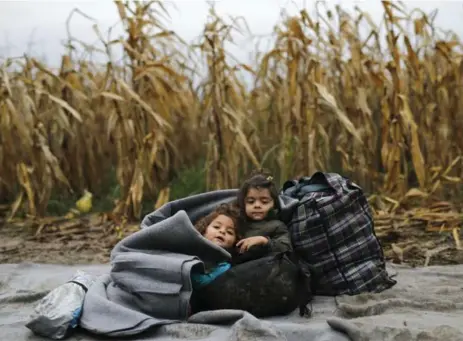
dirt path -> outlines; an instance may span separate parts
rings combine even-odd
[[[109,261],[110,251],[119,240],[137,230],[137,224],[133,224],[127,228],[123,234],[118,234],[113,223],[100,223],[97,216],[73,221],[64,221],[46,226],[39,226],[38,224],[17,226],[0,223],[0,263],[14,263],[25,262],[75,264],[104,263]],[[463,264],[463,251],[456,249],[452,235],[426,232],[418,228],[408,228],[396,233],[380,237],[383,246],[386,259],[398,263],[405,263],[415,266],[423,266],[426,261],[426,256],[430,254],[429,265],[446,264]]]
[[[116,243],[122,238],[132,233],[137,226],[133,224],[126,228],[125,233],[117,234],[114,222],[102,222],[100,214],[71,221],[54,221],[48,224],[38,223],[25,223],[13,225],[0,222],[0,263],[13,263],[26,262],[72,264],[105,263],[109,261],[110,252]]]
[[[79,264],[88,263],[104,263],[108,261],[109,252],[108,243],[104,240],[92,238],[80,238],[76,239],[72,235],[67,238],[51,238],[48,240],[41,240],[34,237],[35,232],[25,229],[19,228],[15,226],[4,226],[0,228],[0,263],[7,263],[31,262],[42,263]]]

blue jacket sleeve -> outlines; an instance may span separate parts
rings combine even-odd
[[[219,264],[209,272],[204,274],[198,273],[193,273],[192,272],[191,277],[193,284],[193,288],[199,288],[211,283],[211,282],[224,273],[230,269],[231,265],[231,264],[227,262],[224,262]]]

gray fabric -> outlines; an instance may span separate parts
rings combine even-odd
[[[191,317],[188,323],[176,323],[162,326],[142,335],[133,336],[128,340],[141,341],[184,341],[188,340],[209,341],[298,341],[303,340],[326,341],[347,340],[362,341],[366,340],[385,341],[439,341],[443,340],[456,341],[463,341],[463,292],[462,287],[463,265],[430,267],[413,269],[405,266],[390,265],[388,271],[397,273],[398,285],[379,294],[361,294],[357,296],[328,297],[316,296],[313,303],[313,319],[300,318],[296,312],[288,316],[265,319],[257,319],[244,313],[235,311],[221,311],[201,313]],[[36,302],[51,290],[68,281],[78,269],[96,275],[103,275],[109,273],[110,265],[69,266],[63,265],[17,264],[0,264],[0,340],[30,341],[47,340],[31,333],[25,326]],[[102,339],[79,330],[68,339],[72,341],[95,341]]]
[[[188,319],[189,302],[192,292],[190,273],[194,266],[204,267],[204,262],[220,262],[232,258],[229,253],[203,238],[194,228],[192,222],[207,214],[221,203],[235,200],[237,190],[225,190],[205,193],[168,203],[143,219],[140,230],[118,243],[111,252],[111,271],[99,277],[89,289],[85,298],[80,323],[81,327],[96,334],[114,337],[121,337],[138,335],[153,327],[158,327],[174,323],[184,322]],[[228,322],[232,320],[246,321],[254,326],[262,324],[259,320],[242,312],[222,312],[214,312],[212,319]]]
[[[204,312],[187,318],[188,301],[191,293],[190,270],[195,266],[203,266],[202,261],[220,261],[229,259],[230,254],[201,237],[194,228],[191,222],[206,214],[221,202],[227,202],[234,199],[236,190],[211,192],[169,203],[143,220],[141,230],[124,239],[112,250],[110,266],[69,266],[26,264],[13,265],[3,264],[0,268],[0,340],[42,340],[37,336],[32,336],[24,324],[29,320],[35,302],[53,289],[69,280],[77,269],[99,275],[87,294],[84,303],[81,325],[88,330],[101,335],[115,337],[130,336],[130,340],[152,340],[173,341],[177,340],[222,341],[281,341],[312,340],[316,341],[411,340],[462,340],[461,309],[462,304],[460,279],[463,275],[463,267],[418,269],[399,268],[398,285],[380,294],[363,294],[353,297],[337,297],[337,308],[334,298],[316,296],[313,305],[314,315],[312,319],[299,318],[296,312],[287,316],[268,319],[258,319],[244,312],[227,310]],[[85,341],[99,339],[81,331],[69,339]],[[283,208],[288,209],[293,203],[283,201]]]
[[[185,211],[179,211],[172,216],[141,230],[124,239],[115,246],[110,257],[112,267],[110,273],[99,278],[89,289],[85,297],[80,326],[97,334],[112,336],[124,336],[138,334],[153,326],[186,320],[189,309],[189,302],[192,291],[190,272],[194,265],[204,266],[202,261],[219,262],[231,259],[230,254],[201,236],[194,228]]]
[[[220,204],[230,202],[236,199],[238,191],[237,189],[230,189],[228,190],[220,190],[202,193],[173,201],[167,203],[155,211],[145,216],[141,223],[141,229],[145,228],[172,216],[176,213],[181,210],[185,211],[193,224],[200,218],[206,215],[213,210]],[[291,211],[292,207],[298,202],[291,201],[293,206],[289,205],[286,210]]]
[[[180,210],[184,210],[186,212],[193,224],[200,218],[213,210],[218,205],[221,203],[227,203],[236,200],[238,189],[230,189],[228,190],[220,190],[203,193],[172,201],[167,203],[157,210],[145,216],[141,223],[141,229],[145,228],[165,219],[175,214]],[[281,219],[285,222],[289,222],[292,218],[294,211],[299,204],[299,200],[283,195],[279,195],[278,199],[280,208],[280,213]]]
[[[312,319],[300,318],[297,313],[282,317],[277,317],[270,319],[258,319],[244,312],[225,310],[199,313],[191,317],[187,322],[171,323],[125,339],[137,341],[184,341],[188,340],[207,341],[298,341],[302,340],[321,341],[347,341],[351,339],[342,331],[336,331],[326,322],[326,318],[331,316],[335,309],[333,297],[320,297],[314,304],[315,313]],[[0,264],[0,340],[31,341],[48,340],[39,336],[33,335],[25,326],[37,300],[54,288],[69,280],[78,269],[97,276],[101,275],[106,277],[111,265],[78,265],[74,266],[31,264]],[[101,336],[94,336],[83,330],[78,330],[67,339],[71,341],[93,341],[102,340]],[[107,327],[123,326],[124,322],[117,318],[107,316]],[[150,324],[149,318],[141,323]],[[359,332],[352,324],[352,330]],[[109,313],[102,310],[102,314]],[[110,340],[107,336],[103,340]],[[122,339],[116,336],[115,340]]]

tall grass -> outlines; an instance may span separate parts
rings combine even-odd
[[[204,159],[204,176],[207,189],[230,188],[238,185],[243,173],[256,166],[270,167],[281,181],[321,170],[339,172],[352,178],[370,193],[376,193],[377,204],[395,208],[405,195],[438,200],[458,195],[462,166],[460,157],[463,145],[463,66],[460,39],[451,34],[442,33],[433,25],[432,18],[417,10],[407,11],[396,3],[382,2],[385,12],[381,28],[364,12],[349,14],[338,7],[334,12],[318,10],[314,17],[305,10],[293,17],[283,16],[275,29],[275,43],[272,50],[259,57],[256,65],[236,64],[223,48],[233,33],[240,31],[239,21],[220,18],[212,7],[199,44],[188,46],[160,21],[164,9],[162,1],[138,2],[115,2],[126,33],[124,40],[106,41],[99,35],[106,49],[109,62],[102,68],[88,59],[78,59],[70,52],[62,57],[61,69],[56,73],[35,59],[7,60],[0,66],[0,199],[33,216],[45,215],[50,200],[56,193],[76,195],[87,189],[98,196],[108,191],[108,177],[115,171],[118,189],[113,214],[133,218],[140,218],[144,198],[155,200],[160,193],[165,194],[179,171],[191,169]],[[195,88],[186,49],[200,57],[207,67],[207,77]],[[125,61],[121,67],[111,59],[110,45],[123,46]],[[248,90],[240,75],[244,72],[253,79],[253,88]],[[362,39],[361,28],[369,30],[366,39]]]

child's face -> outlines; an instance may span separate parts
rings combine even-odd
[[[249,218],[253,220],[258,221],[265,219],[269,212],[274,206],[274,202],[271,196],[270,190],[265,188],[259,189],[255,188],[251,188],[248,192],[245,199],[245,210],[246,214]]]
[[[237,238],[236,235],[235,225],[233,221],[230,217],[223,215],[219,215],[208,225],[204,234],[204,237],[215,244],[223,248],[230,248],[234,246]]]

